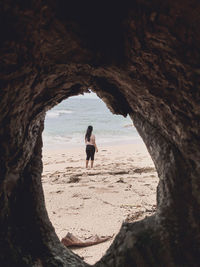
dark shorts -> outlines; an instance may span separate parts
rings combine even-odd
[[[93,162],[94,158],[95,150],[95,146],[91,145],[87,145],[86,148],[86,153],[87,155],[86,160],[87,160],[91,159]]]

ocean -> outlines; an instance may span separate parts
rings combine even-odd
[[[43,134],[43,143],[44,149],[60,149],[64,148],[84,145],[84,138],[86,130],[89,124],[93,126],[93,133],[95,134],[97,146],[111,145],[116,144],[125,144],[142,142],[130,118],[112,114],[103,101],[93,93],[89,94],[86,94],[69,98],[65,100],[47,112],[45,120],[45,126]]]

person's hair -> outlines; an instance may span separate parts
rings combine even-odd
[[[85,138],[89,143],[91,135],[91,134],[93,130],[93,127],[92,126],[88,126],[85,136]]]

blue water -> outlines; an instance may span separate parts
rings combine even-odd
[[[93,131],[96,137],[96,141],[97,145],[103,145],[117,143],[130,143],[141,142],[141,140],[129,117],[125,118],[120,115],[116,115],[112,114],[103,101],[97,97],[94,93],[90,94],[86,94],[83,96],[71,97],[64,101],[47,112],[45,122],[45,128],[43,134],[43,138],[44,148],[59,148],[71,146],[79,146],[84,144],[84,136],[88,125],[92,125],[94,130]]]

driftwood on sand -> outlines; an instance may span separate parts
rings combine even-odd
[[[106,241],[111,239],[114,236],[103,236],[99,237],[98,235],[90,236],[91,237],[84,239],[86,240],[82,240],[72,234],[73,233],[68,232],[66,236],[63,238],[62,238],[61,242],[67,247],[85,247],[95,245]]]

